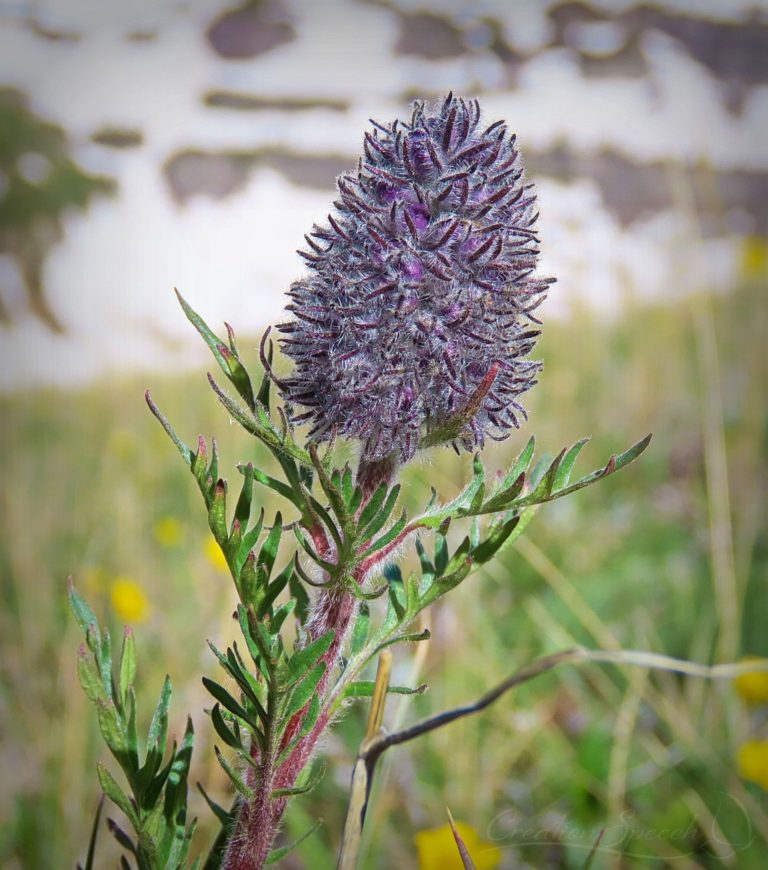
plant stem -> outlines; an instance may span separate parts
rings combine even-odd
[[[325,706],[311,730],[299,741],[279,768],[275,761],[300,731],[309,703],[289,722],[277,744],[270,724],[265,750],[255,770],[249,770],[248,783],[255,791],[253,800],[241,802],[223,865],[223,870],[261,870],[270,852],[287,805],[287,797],[272,798],[274,790],[292,788],[315,751],[320,737],[330,723],[332,703]],[[307,625],[307,642],[312,642],[332,629],[335,633],[333,641],[321,660],[327,666],[315,692],[321,697],[325,694],[335,666],[341,654],[358,606],[358,599],[340,583],[323,588],[314,603]],[[392,456],[371,462],[361,459],[356,480],[363,490],[362,506],[381,484],[391,482],[397,470],[397,460]],[[331,555],[331,547],[323,527],[318,526],[307,529],[320,556],[325,558]],[[352,580],[361,587],[373,565],[367,561],[353,571]],[[275,693],[270,689],[269,722],[273,722],[276,716],[273,697]]]

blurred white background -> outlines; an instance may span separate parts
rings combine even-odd
[[[11,114],[0,172],[0,389],[10,390],[31,384],[77,385],[109,373],[197,364],[204,352],[175,303],[175,285],[213,325],[225,319],[246,335],[281,317],[282,293],[303,268],[295,251],[314,221],[323,221],[333,200],[335,175],[355,164],[369,116],[386,120],[406,114],[410,99],[454,92],[480,98],[488,123],[504,117],[517,135],[541,201],[542,272],[558,276],[542,317],[566,316],[573,304],[589,304],[609,316],[630,296],[668,298],[702,288],[727,289],[744,266],[745,248],[765,235],[768,210],[768,2],[632,2],[624,0],[585,3],[434,0],[259,0],[239,5],[215,0],[143,0],[118,4],[91,0],[0,3],[0,89]],[[80,201],[55,187],[57,161],[68,161],[81,179],[101,177],[113,190],[89,190]],[[29,128],[53,123],[62,133],[58,152],[47,152],[19,133],[18,118]],[[25,209],[39,191],[44,205]]]

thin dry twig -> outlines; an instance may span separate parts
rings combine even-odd
[[[385,651],[380,658],[365,737],[359,749],[353,772],[349,807],[337,866],[338,870],[356,870],[368,802],[376,764],[383,753],[392,746],[405,743],[466,716],[481,712],[510,690],[562,664],[586,662],[634,666],[668,671],[706,679],[729,679],[745,673],[768,672],[768,661],[733,663],[709,666],[646,651],[630,650],[592,650],[577,647],[545,656],[520,669],[472,703],[434,715],[392,734],[386,734],[381,726],[391,667],[391,652]]]

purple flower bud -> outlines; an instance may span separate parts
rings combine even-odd
[[[364,155],[356,171],[338,178],[339,198],[326,226],[315,227],[304,253],[310,274],[293,284],[290,293],[295,321],[281,325],[283,350],[295,363],[293,374],[280,384],[287,404],[304,408],[292,418],[311,421],[310,438],[317,441],[339,436],[363,441],[363,457],[371,462],[392,455],[407,461],[425,436],[445,431],[458,449],[482,446],[486,437],[502,440],[525,414],[517,398],[533,385],[541,364],[526,359],[539,333],[529,326],[553,279],[537,277],[536,199],[531,185],[525,183],[519,152],[503,121],[482,128],[478,103],[449,96],[436,106],[415,102],[410,123],[377,124],[364,138]]]

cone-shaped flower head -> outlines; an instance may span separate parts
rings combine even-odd
[[[392,454],[406,461],[420,445],[447,442],[469,449],[483,444],[486,436],[501,441],[526,414],[517,398],[534,384],[540,363],[526,360],[538,334],[534,313],[552,280],[534,275],[538,256],[535,194],[524,178],[519,152],[503,121],[482,127],[478,102],[449,97],[434,107],[417,101],[409,123],[377,124],[365,135],[364,153],[356,171],[338,177],[339,198],[327,224],[307,235],[309,274],[291,287],[293,321],[280,325],[282,350],[296,363],[291,377],[279,382],[294,422],[311,421],[311,438],[318,441],[340,436],[363,441],[363,458],[373,461]]]

